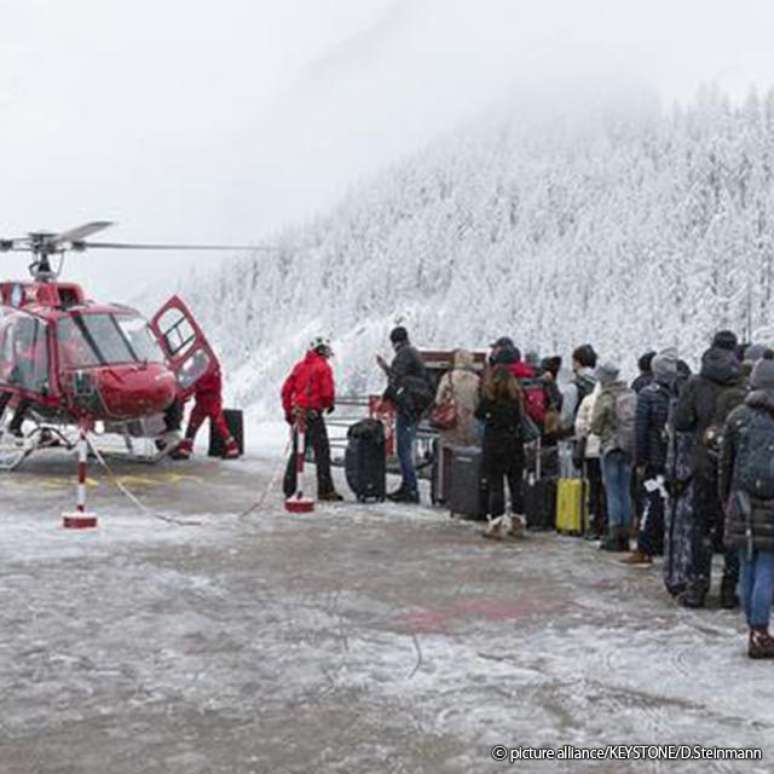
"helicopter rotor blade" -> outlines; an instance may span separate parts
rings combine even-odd
[[[270,245],[203,245],[181,244],[154,244],[99,242],[76,242],[78,249],[109,249],[146,250],[211,251],[239,251],[272,250],[277,248]]]
[[[55,249],[65,244],[80,243],[85,239],[93,234],[108,228],[115,224],[110,221],[94,221],[58,234],[46,240],[46,244]]]

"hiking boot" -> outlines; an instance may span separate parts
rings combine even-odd
[[[678,604],[689,609],[698,609],[704,607],[707,590],[706,584],[701,581],[689,581],[684,592],[678,595],[677,600]]]
[[[334,490],[330,490],[332,491],[322,493],[318,495],[318,501],[323,502],[342,502],[344,499],[339,493]]]
[[[740,601],[736,591],[738,580],[730,576],[724,576],[721,581],[720,596],[721,607],[728,610],[732,610],[739,607]]]
[[[235,459],[239,458],[240,454],[238,445],[234,438],[230,437],[226,442],[224,451],[223,456],[224,459]]]
[[[626,536],[627,545],[624,549],[621,538],[622,528],[610,527],[607,536],[602,541],[600,545],[600,549],[605,551],[616,552],[628,551],[628,536]]]
[[[388,499],[395,503],[416,504],[420,502],[419,496],[417,492],[412,492],[405,490],[399,490],[391,494],[387,495],[387,499]]]
[[[750,630],[748,653],[749,658],[754,659],[770,659],[774,658],[774,640],[770,635],[767,628],[757,627]]]
[[[640,567],[650,567],[653,563],[653,557],[638,549],[619,561],[622,563],[629,566]]]
[[[176,459],[186,460],[191,458],[193,451],[193,440],[186,438],[181,441],[178,447],[173,451]]]

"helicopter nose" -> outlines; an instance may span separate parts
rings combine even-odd
[[[102,371],[99,377],[99,389],[107,414],[113,418],[131,419],[144,417],[163,412],[174,400],[176,393],[176,380],[174,375],[166,366],[153,364],[142,368],[112,368]]]

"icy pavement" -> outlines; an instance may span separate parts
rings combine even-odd
[[[89,501],[102,520],[96,533],[71,533],[60,529],[60,512],[72,506],[71,463],[63,456],[37,460],[3,479],[2,538],[0,545],[0,774],[222,774],[304,772],[494,772],[501,771],[774,772],[774,667],[747,660],[740,616],[717,609],[693,612],[676,608],[663,591],[658,570],[626,569],[582,540],[537,534],[517,546],[492,545],[478,537],[476,525],[451,521],[442,510],[393,506],[328,505],[309,516],[289,516],[275,492],[252,517],[238,518],[277,475],[276,444],[231,464],[199,459],[190,464],[118,465],[115,471],[154,512],[199,522],[179,527],[139,511],[94,470]],[[764,747],[762,763],[700,762],[494,763],[491,746],[597,746],[610,743]]]

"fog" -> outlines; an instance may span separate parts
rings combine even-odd
[[[0,173],[0,235],[16,236],[34,229],[59,230],[98,218],[119,223],[104,238],[126,241],[198,241],[254,244],[269,239],[277,228],[328,208],[353,183],[492,105],[506,103],[515,93],[556,102],[581,87],[653,92],[664,105],[691,97],[702,82],[712,82],[739,98],[754,84],[763,90],[774,82],[774,54],[767,38],[774,19],[770,4],[759,0],[662,2],[467,0],[223,0],[219,2],[84,0],[0,0]],[[83,281],[92,293],[117,299],[169,285],[192,265],[219,260],[211,256],[97,252],[69,257],[66,276]],[[25,260],[3,254],[3,276],[22,273]]]

